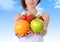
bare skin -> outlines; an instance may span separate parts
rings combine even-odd
[[[36,14],[37,12],[36,5],[38,1],[39,0],[25,0],[25,2],[27,6],[26,10],[27,9],[29,10],[25,12],[28,14],[32,14],[30,13]],[[40,34],[43,36],[46,34],[49,21],[49,17],[48,13],[42,13],[41,17],[42,16],[43,17],[45,26],[44,27],[44,28],[41,32]],[[18,19],[19,21],[20,15],[21,14],[16,14],[14,17],[14,18],[15,23]],[[18,35],[20,34],[16,35],[18,38],[21,37],[23,37],[23,35]],[[29,30],[28,34],[30,32]],[[26,33],[25,36],[27,35]],[[16,20],[16,18],[17,18],[17,19]],[[38,34],[39,36],[39,33]]]
[[[18,13],[14,15],[14,22],[18,21],[20,18],[20,14]]]

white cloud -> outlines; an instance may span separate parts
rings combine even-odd
[[[60,8],[60,5],[55,5],[54,8]]]
[[[0,9],[8,10],[12,10],[16,8],[13,6],[17,3],[16,2],[12,0],[0,0]]]
[[[50,5],[53,6],[55,8],[59,8],[60,10],[60,0],[49,0],[49,2],[50,2],[54,5]]]
[[[56,0],[55,3],[54,8],[60,8],[60,0]]]

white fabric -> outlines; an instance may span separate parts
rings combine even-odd
[[[31,32],[30,34],[25,37],[18,39],[19,42],[43,42],[43,36],[42,35],[38,35],[34,34]],[[39,10],[36,15],[41,15],[41,12]],[[23,12],[23,14],[24,14],[24,13]]]

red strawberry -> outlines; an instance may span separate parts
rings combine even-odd
[[[42,16],[41,16],[38,18],[41,19],[43,22],[44,20]]]
[[[21,18],[21,19],[26,20],[27,18],[27,16],[26,15],[22,15]]]
[[[31,13],[28,17],[27,15],[27,21],[30,21],[34,19],[34,17]]]

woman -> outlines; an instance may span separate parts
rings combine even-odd
[[[32,32],[27,35],[26,33],[24,37],[23,36],[23,35],[16,34],[16,35],[19,39],[19,42],[43,42],[43,38],[47,31],[48,21],[49,23],[49,17],[48,13],[40,12],[36,9],[36,7],[40,1],[41,0],[21,0],[22,5],[25,10],[24,14],[25,13],[29,15],[30,14],[40,15],[39,14],[43,17],[44,21],[44,28],[41,32],[41,33],[34,34],[36,33],[33,34]],[[23,14],[19,15],[21,14],[17,14],[14,16],[14,20],[15,22],[21,18],[19,17]],[[20,37],[22,38],[19,38]]]

